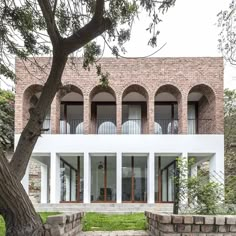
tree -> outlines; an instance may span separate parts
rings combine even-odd
[[[235,204],[236,200],[235,198],[236,194],[236,160],[236,91],[232,90],[226,89],[224,95],[225,106],[224,117],[225,143],[225,186],[226,200],[231,202],[231,203]]]
[[[236,23],[235,25],[236,19],[236,4],[235,0],[232,0],[227,10],[222,10],[218,15],[218,26],[220,27],[219,42],[218,46],[225,60],[232,64],[232,65],[236,65]]]
[[[36,0],[8,1],[4,0],[0,2],[0,14],[1,18],[0,25],[1,58],[0,65],[0,74],[16,80],[15,75],[9,65],[12,63],[9,55],[13,55],[25,60],[31,60],[35,65],[39,66],[34,58],[29,58],[29,56],[49,54],[53,56],[49,74],[40,97],[35,106],[29,110],[30,114],[30,118],[22,133],[12,159],[9,164],[1,151],[0,166],[0,213],[4,218],[7,230],[6,235],[43,235],[44,231],[43,226],[20,182],[24,175],[33,149],[42,130],[42,125],[48,110],[56,93],[61,87],[61,79],[64,68],[70,55],[74,55],[79,49],[84,48],[84,60],[83,67],[89,69],[89,66],[96,63],[96,57],[101,54],[100,46],[93,41],[97,37],[101,34],[106,44],[116,43],[111,48],[113,54],[118,58],[120,51],[125,52],[124,43],[129,40],[133,23],[138,17],[142,11],[147,12],[150,18],[150,24],[146,29],[151,33],[151,37],[148,43],[152,46],[156,46],[158,33],[157,26],[160,21],[159,15],[163,13],[176,2],[173,0],[163,0],[159,1],[145,0],[134,1],[126,0],[83,0],[79,1],[73,0]],[[98,74],[103,84],[107,84],[107,74],[102,72],[102,68],[98,65],[96,65]]]
[[[6,91],[0,89],[0,146],[4,151],[12,150],[14,145],[14,95],[12,92]]]

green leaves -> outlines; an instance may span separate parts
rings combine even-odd
[[[178,158],[177,161],[177,168],[179,176],[175,177],[175,187],[179,189],[177,196],[177,201],[180,203],[185,201],[185,205],[179,203],[180,212],[182,213],[205,214],[205,215],[212,214],[216,214],[220,212],[221,208],[224,198],[224,187],[219,180],[217,181],[218,176],[210,176],[209,172],[204,169],[198,169],[197,173],[191,174],[190,176],[190,170],[192,166],[196,164],[195,158],[191,158],[188,160],[185,158]],[[224,209],[227,211],[227,208]]]
[[[83,62],[83,68],[86,69],[90,70],[90,65],[93,65],[96,61],[96,59],[101,53],[100,45],[98,45],[94,42],[90,42],[92,43],[87,44],[84,49]]]
[[[236,49],[236,30],[235,32],[236,26],[236,5],[235,0],[232,0],[227,10],[222,10],[222,11],[218,13],[218,26],[220,30],[219,35],[218,44],[218,48],[222,54],[225,60],[232,64],[232,65],[236,65],[236,53],[235,55]]]
[[[5,150],[13,148],[14,142],[14,95],[10,92],[2,90],[0,90],[0,148],[4,148],[2,149]]]

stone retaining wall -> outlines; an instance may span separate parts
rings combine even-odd
[[[82,213],[76,213],[72,214],[51,216],[48,217],[44,226],[46,230],[46,232],[45,236],[75,236],[80,234],[78,233],[82,231],[82,222],[81,222],[84,215],[84,213],[80,212]]]
[[[187,215],[173,215],[161,214],[153,212],[144,212],[147,218],[148,224],[148,232],[150,236],[168,236],[166,235],[173,236],[236,236],[236,216],[201,216],[195,215],[197,216]]]

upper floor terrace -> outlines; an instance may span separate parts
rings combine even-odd
[[[50,134],[223,134],[223,60],[219,58],[160,58],[138,59],[120,59],[104,58],[101,62],[103,70],[110,72],[109,86],[105,88],[100,86],[95,70],[86,71],[81,68],[78,72],[66,67],[62,80],[63,85],[55,97],[44,123],[45,132]],[[16,87],[16,120],[15,125],[16,133],[20,133],[25,125],[29,116],[28,109],[36,104],[43,88],[45,76],[34,68],[34,76],[26,71],[22,63],[17,60],[16,69],[18,77],[24,76],[24,80],[19,80]],[[39,58],[39,63],[44,63],[49,58]],[[79,60],[77,66],[82,65]]]

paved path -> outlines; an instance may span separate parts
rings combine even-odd
[[[148,233],[145,231],[139,230],[141,231],[130,231],[126,230],[128,231],[89,231],[80,233],[80,236],[148,236]]]

